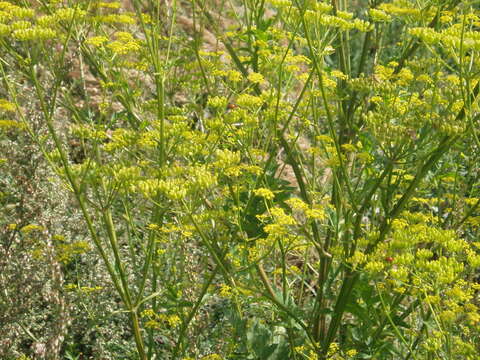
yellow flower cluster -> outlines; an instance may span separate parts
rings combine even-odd
[[[159,330],[167,326],[172,327],[176,327],[182,322],[178,315],[172,314],[160,313],[156,313],[151,309],[146,309],[139,315],[146,320],[145,327],[150,329]]]
[[[254,194],[257,196],[265,198],[267,200],[273,200],[275,196],[273,192],[269,189],[265,188],[257,188],[259,189],[254,190]]]
[[[359,30],[357,31],[366,32],[370,31],[374,28],[369,22],[357,18],[353,20],[353,14],[351,13],[338,10],[335,15],[329,15],[332,11],[332,7],[324,3],[318,2],[315,10],[306,10],[304,14],[305,20],[312,24],[319,24],[330,27],[336,28],[342,31]]]
[[[14,112],[16,111],[16,107],[15,104],[10,102],[5,99],[0,99],[0,111],[9,112]]]
[[[248,75],[248,80],[251,82],[255,84],[263,84],[265,81],[264,77],[262,74],[253,72]]]
[[[213,164],[213,168],[218,170],[227,176],[235,177],[239,176],[242,170],[242,166],[240,166],[241,157],[239,152],[234,152],[227,149],[223,150],[217,148],[216,155],[216,160]]]
[[[55,30],[36,26],[33,26],[26,29],[22,29],[14,30],[11,35],[13,39],[20,41],[24,41],[43,40],[53,39],[57,37],[57,34]]]
[[[291,216],[285,213],[284,209],[279,207],[275,207],[269,210],[273,221],[271,224],[267,224],[264,228],[265,232],[269,235],[270,240],[275,240],[280,239],[286,236],[289,232],[289,226],[297,224],[296,220]]]
[[[26,128],[25,124],[14,120],[4,120],[0,119],[0,130],[4,129],[8,130],[17,129],[21,130]]]
[[[18,6],[6,1],[0,1],[0,23],[4,23],[10,20],[15,19],[22,19],[33,18],[35,14],[34,9],[26,8]]]
[[[228,101],[228,100],[226,97],[220,96],[209,97],[207,104],[211,107],[217,109],[222,110],[226,109]]]
[[[464,51],[472,50],[476,51],[480,50],[480,38],[477,31],[462,31],[462,27],[461,24],[455,24],[446,29],[439,31],[429,28],[424,28],[418,27],[409,29],[409,34],[420,39],[427,44],[432,45],[442,45],[443,48],[449,48],[459,52],[460,48]]]
[[[248,94],[241,94],[237,99],[237,104],[240,106],[248,108],[256,108],[260,107],[263,103],[263,101],[260,97]]]
[[[61,38],[64,31],[63,26],[72,22],[79,22],[85,20],[87,16],[87,12],[79,7],[72,7],[60,8],[47,15],[42,15],[38,13],[32,8],[26,8],[15,5],[8,2],[0,2],[0,36],[10,36],[11,40],[22,41],[33,41],[38,40],[40,41]]]
[[[285,8],[291,7],[292,5],[291,1],[289,0],[269,0],[268,2],[275,7],[280,9]]]
[[[219,296],[225,298],[230,298],[234,295],[235,291],[235,290],[230,287],[229,285],[223,284],[220,287]]]
[[[121,7],[121,3],[119,2],[104,2],[100,1],[100,2],[95,3],[92,5],[98,8],[114,9],[118,9]]]
[[[378,6],[378,9],[389,15],[393,17],[402,19],[408,23],[415,22],[423,20],[426,22],[430,21],[436,13],[436,9],[434,6],[430,7],[427,11],[421,8],[418,3],[408,0],[395,0],[390,3],[383,3]]]
[[[136,23],[135,17],[133,15],[129,14],[106,14],[108,15],[103,15],[97,16],[94,20],[97,22],[105,24],[122,24],[131,25]]]
[[[104,36],[93,36],[95,37],[88,38],[85,42],[85,44],[94,46],[95,47],[99,47],[108,42],[108,38]]]
[[[377,9],[369,9],[369,14],[371,18],[374,22],[390,22],[392,19],[392,17],[388,14],[381,10]]]
[[[216,354],[212,354],[205,356],[200,359],[204,360],[223,360],[223,359],[220,355]]]
[[[65,243],[63,242],[55,244],[56,250],[56,256],[57,260],[65,264],[73,260],[73,258],[77,256],[85,253],[91,250],[91,247],[89,243],[85,241],[78,241],[70,243]]]
[[[132,34],[128,32],[119,32],[115,33],[116,40],[107,44],[106,47],[111,50],[114,54],[121,55],[125,55],[131,53],[135,53],[139,51],[142,47],[140,41],[134,39]]]
[[[36,224],[30,224],[25,226],[20,229],[20,232],[24,234],[29,234],[35,231],[43,231],[44,229],[45,228],[41,226]]]

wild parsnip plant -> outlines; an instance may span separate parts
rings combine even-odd
[[[83,217],[84,232],[82,241],[63,238],[45,242],[31,256],[54,250],[65,280],[64,293],[102,293],[104,284],[93,284],[68,262],[98,255],[117,303],[104,320],[94,319],[81,326],[129,327],[114,359],[323,359],[480,359],[480,210],[479,151],[480,7],[477,1],[441,0],[348,1],[272,0],[206,0],[176,1],[133,0],[123,1],[0,1],[0,116],[0,139],[14,139],[18,131],[30,137],[72,198],[63,201]],[[61,355],[44,355],[50,357],[105,359],[100,352],[80,353],[86,347],[67,334]],[[15,219],[4,223],[6,237],[16,230]],[[15,358],[33,357],[34,349],[25,350]]]

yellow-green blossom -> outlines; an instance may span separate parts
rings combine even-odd
[[[220,288],[219,294],[221,297],[228,298],[232,297],[233,293],[232,289],[229,285],[223,284],[222,284]]]
[[[253,72],[248,75],[248,80],[253,83],[257,84],[261,84],[265,82],[265,80],[262,74]]]
[[[34,224],[30,224],[21,228],[20,231],[21,232],[25,234],[28,234],[34,231],[43,231],[44,229],[45,228],[39,225]]]
[[[296,211],[300,210],[305,212],[306,211],[309,209],[309,206],[299,198],[290,198],[292,199],[288,199],[286,202],[292,209]]]
[[[273,192],[269,189],[265,188],[259,188],[253,191],[256,196],[262,197],[268,200],[273,200],[275,196]]]
[[[97,7],[102,8],[114,9],[118,9],[121,7],[121,3],[117,2],[100,2],[93,4]]]
[[[238,71],[234,70],[230,70],[228,71],[227,72],[227,76],[228,80],[232,81],[233,82],[238,82],[242,80],[242,74]]]
[[[45,40],[52,39],[57,37],[57,34],[55,30],[47,28],[43,28],[36,26],[34,26],[29,28],[25,29],[14,30],[11,35],[13,39],[20,41],[24,41]]]
[[[326,217],[325,211],[322,209],[308,209],[305,212],[305,216],[306,214],[307,218],[317,220],[324,220]]]
[[[135,24],[135,18],[129,15],[125,14],[111,14],[107,15],[104,15],[97,17],[97,20],[102,23],[109,24]]]
[[[239,106],[248,107],[258,107],[262,105],[263,101],[261,98],[253,95],[247,94],[241,94],[237,99],[237,103]]]
[[[207,104],[213,108],[218,109],[225,109],[227,105],[228,101],[228,100],[226,97],[220,96],[209,97]]]
[[[23,129],[26,127],[24,123],[12,120],[1,120],[0,118],[0,130],[3,129],[9,129],[7,130],[14,129]]]
[[[369,14],[371,18],[374,22],[387,22],[391,21],[392,17],[388,14],[381,10],[377,9],[370,9],[369,12]]]
[[[223,359],[220,355],[216,354],[212,354],[205,356],[200,359],[202,360],[223,360]]]
[[[94,36],[96,37],[92,37],[86,40],[85,42],[87,45],[91,45],[97,47],[99,47],[108,42],[108,38],[104,36]]]
[[[91,247],[89,243],[85,241],[78,241],[71,243],[61,243],[56,245],[57,253],[57,260],[63,263],[67,263],[71,261],[75,256],[80,255],[91,250]]]

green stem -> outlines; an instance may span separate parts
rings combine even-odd
[[[390,311],[388,310],[382,295],[381,294],[381,290],[380,292],[376,283],[375,285],[376,289],[379,296],[382,307],[387,318],[395,332],[397,336],[404,344],[409,350],[415,360],[416,360],[416,358],[413,354],[412,349],[403,336],[399,330],[397,326],[393,320],[390,314]]]
[[[173,359],[177,359],[176,358],[181,350],[180,349],[183,343],[186,332],[190,323],[193,319],[198,310],[201,305],[206,293],[207,293],[208,289],[219,270],[219,266],[217,265],[208,278],[205,282],[197,299],[197,300],[189,314],[188,314],[186,319],[183,321],[179,331],[179,335],[173,352]]]

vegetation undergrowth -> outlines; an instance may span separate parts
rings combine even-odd
[[[118,2],[42,0],[0,1],[0,171],[1,240],[0,283],[0,357],[7,359],[295,359],[480,359],[480,143],[479,139],[480,7],[477,1],[443,0],[346,1],[276,0],[135,0]]]

